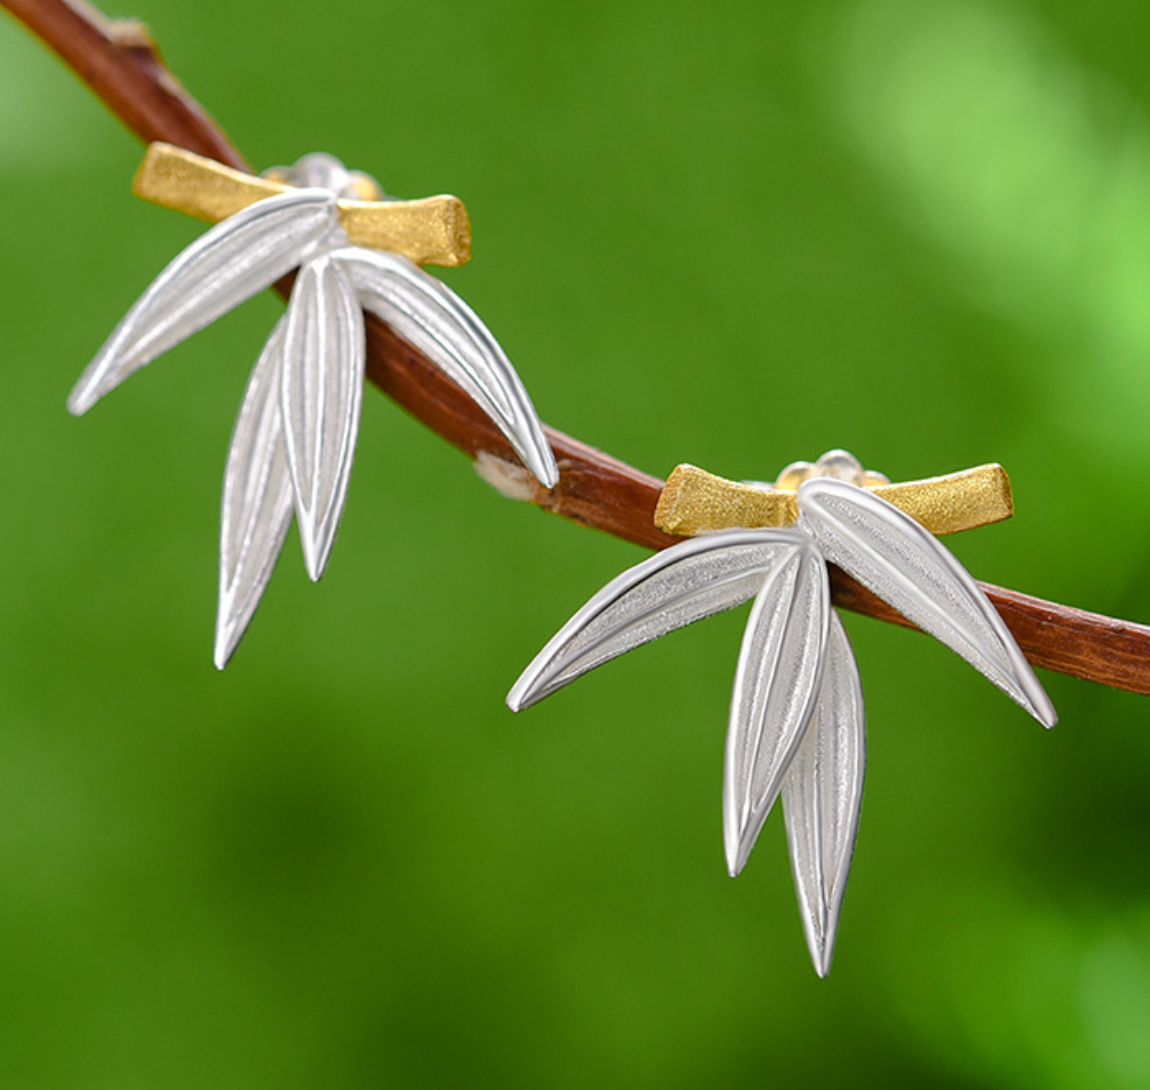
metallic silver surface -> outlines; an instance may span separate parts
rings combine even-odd
[[[785,775],[815,709],[831,610],[826,566],[816,549],[792,531],[778,531],[799,538],[767,572],[747,624],[737,666],[727,735],[723,798],[724,838],[728,871],[735,877],[742,869],[780,789]]]
[[[284,443],[293,486],[296,514],[307,571],[313,581],[320,579],[327,562],[344,505],[357,438],[363,391],[364,351],[363,315],[349,279],[331,254],[313,260],[301,269],[289,302],[284,333],[281,398]]]
[[[555,460],[529,396],[504,352],[485,325],[454,292],[402,256],[350,246],[331,255],[349,271],[363,307],[377,315],[406,340],[422,351],[482,408],[503,433],[529,470],[545,487],[552,488],[560,479]]]
[[[831,963],[844,890],[849,873],[858,826],[865,770],[865,712],[857,664],[842,622],[832,610],[822,678],[815,713],[783,780],[782,798],[793,876],[809,951],[819,976],[827,976]]]
[[[667,632],[756,596],[741,648],[731,706],[726,747],[723,806],[725,851],[731,875],[740,873],[777,795],[781,792],[795,884],[809,950],[820,977],[829,971],[858,825],[865,765],[865,714],[857,667],[844,627],[831,608],[826,563],[833,560],[919,625],[969,660],[1048,727],[1056,721],[1054,710],[1005,624],[961,565],[928,531],[899,509],[846,479],[807,478],[816,466],[791,467],[798,485],[799,521],[795,529],[726,530],[702,534],[673,546],[617,577],[575,614],[526,669],[507,697],[513,711],[530,705],[603,662]],[[850,477],[855,467],[836,454],[833,469]]]
[[[247,626],[270,579],[290,524],[293,508],[291,479],[284,450],[280,406],[281,370],[285,317],[276,325],[253,372],[233,431],[224,478],[221,520],[219,588],[214,657],[216,668],[224,668]]]
[[[316,154],[281,172],[287,180],[309,185],[259,201],[214,226],[170,263],[123,319],[71,392],[68,409],[79,415],[136,370],[300,265],[285,319],[276,328],[252,376],[232,438],[225,475],[221,525],[219,607],[214,658],[222,669],[250,620],[273,569],[286,532],[293,497],[307,572],[317,581],[327,565],[345,501],[361,412],[365,348],[361,305],[372,309],[472,396],[506,436],[529,469],[548,489],[558,483],[558,468],[530,399],[502,350],[478,317],[450,290],[403,257],[348,246],[336,202],[337,192],[369,198],[381,192],[372,178],[347,170],[331,156]]]
[[[305,155],[290,167],[278,166],[264,171],[263,176],[297,187],[320,187],[334,192],[338,197],[369,202],[380,202],[388,199],[378,181],[370,175],[358,170],[349,171],[340,160],[330,154],[319,152]]]
[[[977,584],[957,560],[932,534],[898,508],[852,484],[820,477],[803,483],[798,489],[799,529],[810,535],[824,555],[916,624],[964,658],[1048,728],[1057,722],[1056,712],[1006,625]]]
[[[308,258],[331,232],[340,232],[335,196],[324,189],[302,189],[261,201],[212,228],[189,246],[162,271],[120,323],[69,394],[68,409],[79,416],[138,369],[270,285]]]
[[[561,629],[528,666],[509,693],[507,702],[514,712],[535,703],[595,667],[635,647],[705,617],[734,607],[759,594],[766,576],[782,557],[808,546],[804,538],[789,530],[732,530],[701,536],[676,544],[623,573],[598,592]]]

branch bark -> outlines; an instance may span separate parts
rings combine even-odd
[[[137,23],[114,23],[81,0],[0,0],[2,5],[54,50],[130,130],[145,142],[164,140],[244,171],[250,168],[222,131],[165,66],[145,28]],[[1150,627],[1090,613],[982,583],[1031,663],[1051,670],[1150,696]],[[663,482],[555,430],[546,429],[561,471],[561,481],[551,492],[531,482],[530,501],[558,515],[652,549],[663,548],[679,540],[656,529],[653,516]],[[501,435],[474,404],[419,352],[370,315],[367,319],[368,378],[422,423],[475,459],[483,452],[517,465],[517,460]],[[843,573],[834,570],[832,582],[835,604],[879,619],[911,627],[902,617]]]

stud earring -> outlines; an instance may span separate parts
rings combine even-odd
[[[363,309],[370,310],[421,351],[471,397],[501,430],[532,474],[548,489],[558,481],[558,469],[534,408],[513,367],[488,329],[457,295],[419,268],[417,262],[460,264],[468,259],[470,238],[465,208],[452,196],[407,203],[387,199],[373,178],[347,169],[331,156],[315,154],[259,180],[168,145],[152,145],[135,183],[138,194],[219,223],[174,259],[128,312],[74,387],[67,406],[79,416],[138,369],[298,267],[286,315],[277,323],[253,371],[232,436],[223,487],[215,663],[222,670],[237,645],[270,578],[294,511],[308,575],[318,581],[326,567],[345,501],[359,423],[364,371]]]
[[[739,874],[777,797],[782,796],[794,879],[809,950],[820,977],[828,973],[858,824],[865,762],[865,715],[857,665],[844,628],[831,606],[827,564],[836,564],[925,631],[962,656],[1047,728],[1056,724],[1055,710],[1008,629],[975,581],[931,532],[948,532],[1008,517],[1012,511],[1009,483],[1001,467],[993,466],[946,478],[893,486],[840,450],[813,463],[794,463],[771,486],[737,485],[684,466],[669,479],[655,517],[662,529],[697,533],[615,578],[570,619],[521,675],[507,698],[513,711],[534,703],[596,666],[679,627],[754,599],[736,669],[726,744],[723,801],[724,836],[728,870]]]

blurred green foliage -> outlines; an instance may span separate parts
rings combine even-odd
[[[6,16],[0,23],[0,447],[6,506],[0,609],[0,1086],[55,1090],[155,1088],[876,1086],[1135,1089],[1150,1085],[1150,706],[1143,699],[1044,674],[1063,723],[1048,735],[940,645],[904,631],[849,617],[868,700],[871,763],[858,849],[832,976],[819,982],[807,962],[777,815],[737,883],[722,868],[719,798],[723,731],[741,616],[715,618],[611,665],[518,718],[501,703],[516,674],[564,619],[641,551],[500,498],[453,451],[373,391],[368,397],[347,515],[323,585],[307,583],[293,538],[245,643],[223,676],[211,667],[218,495],[226,444],[248,371],[281,304],[259,298],[166,356],[79,422],[62,407],[70,385],[128,305],[200,226],[129,196],[140,148],[39,44]],[[406,196],[452,191],[467,200],[476,236],[472,265],[443,274],[499,335],[547,421],[657,475],[686,460],[732,477],[762,477],[835,445],[904,480],[999,459],[1015,479],[1017,519],[950,542],[980,578],[1121,617],[1150,618],[1150,434],[1150,72],[1145,5],[981,0],[531,4],[519,0],[421,5],[154,3],[128,12],[149,22],[175,72],[261,167],[327,149]]]

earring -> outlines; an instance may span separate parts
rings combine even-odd
[[[347,170],[331,156],[316,153],[259,180],[168,145],[152,145],[135,183],[138,194],[219,223],[175,258],[128,312],[72,390],[67,407],[79,416],[138,369],[298,267],[286,314],[275,327],[252,373],[231,440],[223,486],[215,663],[222,670],[249,623],[272,572],[294,511],[308,575],[318,581],[326,567],[345,501],[359,423],[364,369],[363,308],[377,315],[455,381],[499,427],[532,474],[548,489],[558,483],[558,469],[534,408],[513,367],[488,329],[457,295],[419,268],[417,262],[460,264],[469,258],[470,237],[465,208],[452,196],[405,203],[389,199],[370,176]]]
[[[1008,517],[1012,512],[1009,480],[998,465],[914,484],[892,485],[842,451],[832,451],[815,463],[794,463],[771,486],[736,485],[683,466],[668,481],[655,518],[661,529],[699,533],[632,568],[608,584],[570,619],[527,668],[508,694],[508,705],[516,711],[538,701],[597,665],[686,624],[754,599],[737,664],[726,745],[723,797],[724,840],[729,873],[739,874],[777,797],[782,796],[793,874],[809,950],[820,977],[829,971],[860,812],[865,760],[865,715],[857,664],[843,625],[831,606],[827,565],[836,564],[922,629],[956,651],[1047,728],[1057,721],[1055,710],[1006,626],[976,582],[931,532],[947,532]]]

